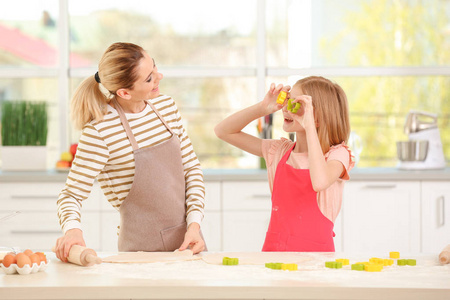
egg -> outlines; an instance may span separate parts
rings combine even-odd
[[[34,254],[32,250],[28,249],[22,252],[24,253],[24,254],[28,256],[32,255],[33,254]]]
[[[20,269],[21,268],[25,266],[25,265],[29,265],[31,268],[31,261],[29,256],[28,256],[24,253],[19,253],[16,255],[17,265]]]
[[[29,256],[29,257],[31,261],[31,264],[37,263],[35,264],[40,265],[41,260],[40,259],[39,255],[35,253]]]
[[[40,261],[44,261],[42,262],[47,263],[46,255],[42,252],[38,252],[34,253],[37,254],[39,256],[40,260]]]
[[[8,268],[11,264],[16,264],[16,258],[14,254],[8,254],[3,258],[3,262],[2,262],[4,266]]]

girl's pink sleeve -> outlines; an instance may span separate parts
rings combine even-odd
[[[355,164],[354,160],[354,156],[353,156],[349,147],[343,143],[342,144],[336,145],[331,147],[330,151],[326,154],[327,161],[331,160],[335,160],[339,161],[343,164],[345,171],[343,175],[341,177],[342,180],[349,180],[349,174],[348,174]]]
[[[277,165],[280,157],[285,153],[286,149],[288,149],[290,145],[291,141],[284,138],[280,138],[282,139],[263,139],[262,142],[262,152],[263,156],[266,161],[267,166],[271,166],[273,164],[274,160],[277,160]],[[281,150],[280,152],[280,148],[281,146]]]

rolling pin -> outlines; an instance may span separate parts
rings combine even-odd
[[[67,258],[70,263],[76,264],[82,266],[91,266],[95,264],[99,264],[102,263],[102,259],[97,256],[96,252],[92,249],[88,248],[78,245],[74,245],[70,248],[69,255]],[[55,252],[55,247],[53,247],[51,251]]]
[[[441,264],[446,264],[450,263],[450,244],[446,246],[440,254],[439,256],[439,260]]]

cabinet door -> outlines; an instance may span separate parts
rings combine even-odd
[[[29,249],[36,251],[50,251],[55,244],[57,239],[63,235],[60,229],[56,212],[40,211],[24,211],[13,218],[6,220],[0,227],[0,236],[1,246],[10,247],[16,247],[22,250]],[[84,236],[87,246],[99,251],[99,243],[98,238],[100,229],[97,213],[87,212],[82,215],[83,221],[83,228],[87,228]]]
[[[448,181],[441,181],[439,182],[422,182],[422,252],[435,254],[441,252],[444,247],[450,243],[450,185]]]
[[[224,232],[223,237],[223,251],[234,252],[258,252],[262,249],[270,219],[270,209],[265,211],[255,211],[233,212],[224,212],[223,215]]]
[[[222,251],[222,237],[221,226],[222,222],[221,217],[221,213],[216,211],[205,211],[205,216],[202,222],[201,228],[208,251]]]
[[[269,187],[267,181],[247,181],[241,182],[233,181],[223,182],[223,251],[261,251],[270,219],[271,209],[271,196]]]
[[[342,252],[343,250],[343,241],[342,222],[342,209],[341,207],[341,211],[335,221],[333,230],[335,234],[334,241],[335,248],[335,252]]]
[[[271,195],[269,186],[267,181],[244,181],[240,182],[236,181],[223,182],[223,207],[224,211],[260,211],[258,210],[267,211],[271,211]]]
[[[57,216],[57,200],[60,193],[64,186],[64,182],[39,182],[41,183],[29,182],[24,183],[0,183],[0,217],[6,216],[15,211],[19,211],[20,213],[9,219],[2,221],[0,228],[0,238],[1,246],[13,247],[17,247],[23,250],[28,248],[34,251],[49,251],[56,242],[57,239],[63,235]],[[86,201],[87,205],[83,205],[81,218],[85,241],[91,247],[97,250],[99,247],[99,233],[98,202],[94,201]]]
[[[383,254],[392,251],[400,251],[404,253],[415,253],[420,252],[420,182],[413,181],[409,182],[356,181],[347,182],[344,191],[342,218],[343,222],[343,251],[347,253],[378,253]]]
[[[101,230],[100,237],[100,245],[101,251],[106,252],[118,252],[118,227],[120,224],[120,213],[110,206],[110,208],[105,210],[100,213]]]
[[[205,184],[206,195],[205,200],[205,213],[204,218],[202,222],[201,229],[209,252],[210,251],[222,251],[222,233],[221,192],[221,183],[218,181],[206,181]]]

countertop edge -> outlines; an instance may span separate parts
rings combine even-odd
[[[349,173],[351,181],[388,181],[392,180],[401,181],[450,181],[450,168],[435,170],[402,170],[395,168],[355,168]],[[267,170],[259,169],[204,169],[203,171],[205,181],[262,181],[267,180]],[[65,182],[68,175],[68,171],[63,172],[54,170],[48,170],[46,171],[0,171],[0,183],[13,182]]]

